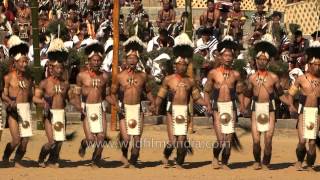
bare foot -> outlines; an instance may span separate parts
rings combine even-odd
[[[170,167],[168,159],[164,157],[162,160],[163,167],[165,168],[169,168]]]
[[[307,170],[310,172],[316,172],[313,166],[307,166]]]
[[[214,158],[213,157],[212,163],[212,167],[215,169],[220,169],[221,167],[219,164],[219,163],[218,159]]]
[[[221,166],[221,169],[226,170],[231,170],[229,166],[228,168],[228,165],[224,164]]]
[[[262,169],[261,163],[257,162],[256,161],[253,165],[253,169],[255,170],[259,170]]]
[[[59,163],[49,163],[48,162],[47,167],[54,168],[59,168]]]
[[[129,168],[130,167],[130,163],[129,163],[128,159],[123,156],[122,155],[121,162],[123,163],[122,167],[125,168]]]
[[[302,164],[303,163],[299,161],[295,163],[295,167],[297,171],[302,171],[303,169]]]
[[[38,163],[39,167],[45,168],[46,166],[47,165],[43,162],[40,162]]]
[[[270,166],[268,165],[262,164],[261,166],[263,170],[270,170]]]
[[[15,168],[24,168],[24,167],[21,163],[21,162],[16,161],[14,165]]]
[[[177,164],[175,165],[176,169],[184,169],[182,165]]]

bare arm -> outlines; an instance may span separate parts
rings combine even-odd
[[[206,83],[204,87],[204,100],[207,107],[209,113],[213,112],[212,111],[210,100],[210,94],[213,88],[213,82],[212,73],[209,73],[207,79]]]
[[[75,108],[81,111],[82,111],[81,104],[81,97],[80,99],[81,92],[81,88],[82,84],[80,75],[82,74],[78,74],[76,81],[76,86],[72,89],[70,89],[68,94],[70,102]]]
[[[192,91],[191,93],[193,101],[203,106],[207,106],[206,102],[205,102],[200,93],[200,89],[199,88],[194,80],[192,80]]]
[[[45,83],[46,83],[44,79],[43,81],[40,82],[39,87],[36,87],[34,91],[34,95],[32,99],[34,103],[42,107],[44,107],[46,103],[45,102],[43,98]]]
[[[118,76],[114,77],[116,78],[115,82],[117,83],[111,85],[111,89],[110,93],[111,92],[110,96],[111,104],[115,106],[117,106],[118,102],[118,98],[117,94],[120,86],[119,81],[119,80]]]
[[[5,103],[12,107],[15,106],[16,102],[11,100],[9,97],[9,93],[10,79],[9,75],[6,75],[4,78],[4,89],[2,94],[2,98]]]
[[[158,114],[160,106],[163,100],[167,95],[168,89],[168,77],[166,77],[163,82],[158,92],[155,102],[155,106],[156,114]]]

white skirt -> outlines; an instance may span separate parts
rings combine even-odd
[[[22,120],[18,122],[19,126],[20,137],[31,137],[33,134],[32,130],[32,126],[31,119],[32,119],[31,115],[30,104],[28,103],[17,103],[17,111],[21,119]]]
[[[94,104],[85,104],[86,110],[87,119],[89,124],[89,128],[91,133],[99,133],[103,132],[103,122],[102,113],[102,104],[100,103],[96,103]]]
[[[187,135],[188,110],[188,106],[186,105],[172,105],[172,110],[173,128],[173,135]]]
[[[63,109],[51,109],[50,111],[52,114],[52,118],[51,120],[53,133],[53,137],[55,141],[65,141],[66,137],[65,136],[65,110]]]
[[[234,119],[233,102],[231,101],[227,102],[217,102],[218,108],[219,116],[221,127],[221,132],[224,134],[231,134],[235,132],[234,121]],[[223,122],[221,116],[226,117],[227,117],[228,120],[224,121]]]
[[[255,102],[255,117],[256,121],[257,129],[259,132],[265,132],[269,130],[270,117],[269,110],[269,102],[261,103]]]
[[[140,104],[132,105],[131,105],[124,104],[125,115],[126,127],[128,136],[129,135],[141,135],[141,129],[142,124],[141,123],[141,119]]]
[[[316,139],[318,131],[318,120],[317,122],[318,114],[318,108],[316,107],[304,107],[303,110],[303,135],[305,139]]]

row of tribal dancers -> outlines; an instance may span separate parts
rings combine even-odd
[[[156,98],[152,97],[150,89],[147,85],[147,74],[136,67],[144,47],[142,42],[135,36],[124,43],[126,55],[125,61],[126,67],[116,77],[116,84],[109,84],[111,78],[107,73],[100,71],[104,52],[103,46],[95,41],[85,47],[85,52],[88,58],[88,68],[78,74],[76,87],[71,89],[67,81],[63,80],[64,64],[68,56],[68,51],[64,46],[62,40],[54,39],[48,48],[49,68],[50,76],[45,79],[36,87],[25,72],[28,62],[27,54],[28,45],[16,36],[12,36],[9,41],[9,52],[14,62],[14,70],[4,77],[5,85],[2,96],[3,102],[7,104],[7,122],[12,138],[4,150],[3,161],[9,163],[10,156],[16,150],[14,158],[15,166],[23,166],[22,159],[27,149],[28,139],[32,136],[30,108],[30,102],[44,107],[44,123],[48,142],[42,146],[38,161],[40,167],[53,166],[59,166],[59,155],[62,144],[66,139],[65,126],[65,114],[66,98],[80,111],[85,137],[81,142],[78,154],[83,157],[89,144],[96,144],[92,157],[92,165],[98,166],[103,149],[102,145],[106,138],[106,117],[105,108],[102,102],[106,100],[119,108],[120,139],[121,143],[122,159],[125,167],[136,166],[139,156],[140,148],[139,144],[143,129],[143,115],[141,111],[141,94],[147,91],[148,97],[152,102],[151,108],[156,114],[163,100],[167,99],[167,129],[169,141],[163,152],[163,162],[165,166],[169,166],[168,161],[174,149],[177,149],[176,162],[176,167],[183,167],[186,155],[192,150],[187,138],[188,118],[189,120],[188,104],[191,99],[196,103],[206,106],[208,113],[212,115],[214,129],[217,140],[213,148],[213,157],[212,164],[215,169],[228,169],[228,163],[231,152],[232,142],[237,142],[235,127],[237,117],[236,99],[240,111],[244,111],[247,107],[252,109],[252,128],[254,165],[254,169],[268,168],[271,160],[272,150],[272,139],[275,127],[275,105],[274,101],[276,97],[289,106],[291,111],[298,111],[299,115],[297,126],[299,139],[296,150],[297,160],[297,168],[301,169],[306,156],[307,167],[312,169],[316,158],[316,146],[315,142],[318,135],[319,127],[318,112],[320,91],[318,87],[320,80],[320,46],[311,46],[306,52],[308,59],[308,70],[306,74],[298,77],[287,93],[280,87],[278,76],[267,70],[268,63],[276,56],[277,51],[271,42],[263,41],[255,44],[255,60],[257,71],[246,80],[245,90],[236,89],[237,85],[241,80],[240,73],[232,68],[237,44],[230,40],[225,40],[219,43],[218,48],[220,65],[209,72],[204,90],[204,99],[194,79],[186,75],[188,64],[192,62],[193,50],[193,44],[186,34],[182,33],[175,40],[173,51],[175,59],[173,65],[175,70],[174,74],[165,77],[159,90]],[[295,108],[293,104],[293,97],[299,92],[299,108]],[[261,152],[260,138],[264,133],[264,153]],[[133,141],[131,149],[131,155],[128,159],[129,141]],[[123,92],[122,96],[117,95],[119,91]]]

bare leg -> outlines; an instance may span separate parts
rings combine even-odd
[[[177,141],[177,157],[176,161],[177,163],[177,167],[182,167],[183,163],[184,163],[186,154],[187,154],[186,141],[186,136],[178,136]]]
[[[316,158],[316,140],[313,139],[308,141],[310,142],[308,143],[309,147],[307,154],[307,161],[308,169],[314,171],[313,168]],[[320,122],[319,118],[317,124],[319,124]],[[316,127],[314,128],[318,129],[320,128]]]
[[[128,152],[130,140],[130,136],[127,133],[126,124],[125,119],[121,119],[119,123],[120,127],[120,143],[122,154],[122,161],[124,164],[123,168],[124,167],[127,168],[129,167],[128,156]]]
[[[92,157],[92,163],[95,165],[99,165],[99,163],[101,159],[104,146],[104,140],[106,136],[106,129],[107,125],[106,120],[106,115],[103,111],[102,118],[102,120],[103,132],[99,133],[96,135],[95,150]]]
[[[177,137],[173,136],[173,130],[172,119],[172,115],[169,113],[167,113],[167,129],[168,137],[169,141],[165,148],[163,152],[164,157],[162,161],[165,167],[168,167],[169,165],[168,161],[170,156],[171,156],[172,152],[173,151],[175,146],[176,138]]]
[[[21,138],[21,141],[16,151],[15,157],[14,159],[16,168],[17,167],[22,167],[21,162],[21,161],[24,156],[26,152],[27,146],[29,139],[28,137],[23,137],[25,138]]]
[[[16,120],[10,116],[7,118],[9,118],[8,121],[10,133],[12,137],[12,140],[10,144],[9,142],[6,146],[3,156],[3,160],[5,163],[9,163],[9,159],[11,155],[17,146],[20,144],[21,140],[19,132],[19,128],[18,124]]]
[[[137,161],[139,157],[140,147],[141,149],[140,144],[141,136],[133,136],[133,146],[131,150],[130,164],[134,165],[134,167],[137,163]]]
[[[268,167],[270,164],[272,153],[272,141],[274,132],[275,124],[275,114],[274,112],[270,112],[270,117],[269,132],[268,130],[265,134],[265,138],[264,143],[265,143],[264,154],[262,163],[264,167],[268,168]]]
[[[297,160],[296,166],[297,170],[302,170],[302,164],[305,158],[306,152],[306,141],[303,137],[303,122],[302,115],[299,115],[298,124],[298,134],[299,142],[296,149],[296,153],[298,161]]]
[[[95,137],[91,132],[89,128],[89,124],[87,119],[86,117],[83,121],[83,127],[85,135],[86,138],[82,140],[80,145],[79,152],[80,157],[84,157],[85,153],[87,147],[90,146],[94,145],[95,139]]]
[[[45,119],[44,122],[46,135],[48,140],[48,143],[44,144],[41,149],[39,156],[38,162],[40,167],[45,167],[45,166],[44,162],[46,158],[50,152],[54,148],[55,142],[53,138],[52,126],[51,122],[47,119]]]
[[[255,161],[253,168],[256,170],[262,169],[261,168],[261,151],[260,138],[261,134],[260,133],[257,129],[257,124],[255,116],[255,112],[252,112],[252,122],[251,127],[253,143],[253,153]]]
[[[221,129],[220,122],[219,113],[215,111],[213,117],[213,125],[217,139],[217,140],[214,145],[213,150],[213,159],[212,164],[214,169],[218,169],[221,168],[219,164],[219,156],[222,149],[223,141],[223,134],[221,133]]]

